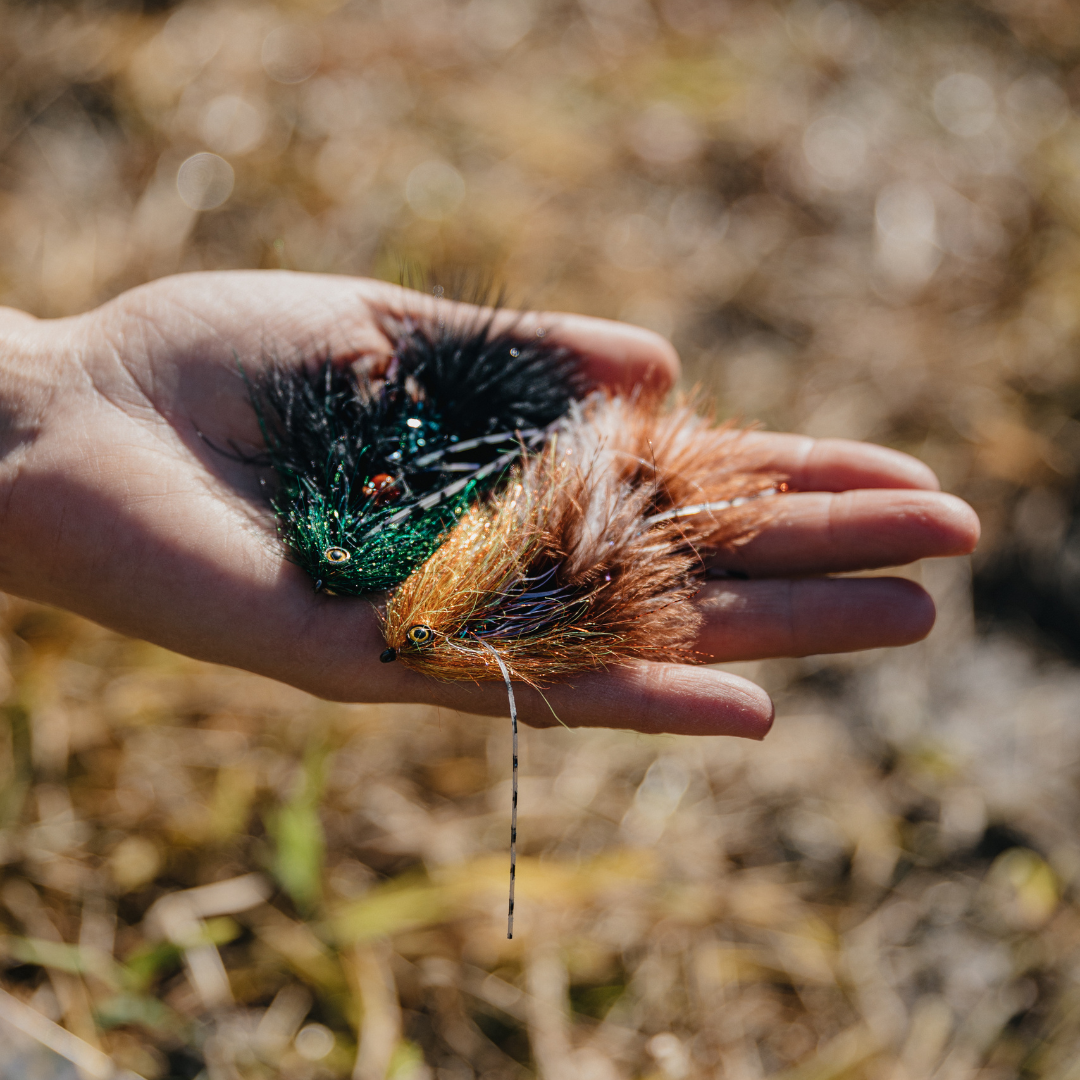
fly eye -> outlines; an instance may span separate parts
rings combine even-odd
[[[323,554],[327,561],[334,564],[342,564],[350,561],[351,557],[350,553],[345,549],[338,547],[330,547],[325,550]]]
[[[431,643],[435,637],[434,632],[430,627],[423,625],[413,625],[407,632],[407,637],[411,644],[418,647],[422,647]]]
[[[389,494],[389,489],[393,488],[396,484],[395,478],[389,474],[381,473],[373,476],[362,486],[361,493],[367,498],[383,496]]]

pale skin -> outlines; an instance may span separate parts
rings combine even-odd
[[[416,302],[415,294],[370,280],[279,272],[185,274],[140,287],[84,315],[44,322],[12,309],[0,309],[0,590],[76,612],[110,628],[194,657],[266,675],[328,699],[361,702],[416,702],[505,716],[504,686],[440,683],[377,659],[384,646],[370,601],[314,594],[311,580],[283,556],[255,469],[214,452],[208,442],[259,448],[259,434],[236,363],[253,370],[271,355],[290,360],[317,354],[347,360],[385,356],[390,349],[380,319]],[[706,622],[698,646],[703,658],[720,662],[896,646],[920,640],[934,625],[934,604],[923,589],[902,577],[830,578],[829,574],[904,565],[919,559],[967,554],[978,542],[979,520],[964,502],[940,491],[932,471],[912,457],[868,443],[755,432],[764,457],[798,492],[781,496],[767,528],[723,564],[749,578],[708,582],[699,596]],[[763,690],[743,678],[705,667],[638,662],[548,687],[543,697],[525,686],[516,689],[521,719],[536,725],[595,726],[623,727],[641,731],[764,737],[773,722],[772,704]],[[547,314],[526,320],[582,354],[593,375],[611,385],[668,387],[678,375],[678,357],[665,340],[640,328],[575,315]]]

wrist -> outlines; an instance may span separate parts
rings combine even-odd
[[[42,346],[43,324],[34,317],[13,309],[0,307],[0,472],[7,470],[40,428],[53,385],[48,354]]]
[[[34,446],[42,433],[56,387],[56,364],[48,344],[50,324],[13,309],[0,308],[0,588],[9,588],[10,540],[19,533],[18,506],[27,500],[16,496]]]

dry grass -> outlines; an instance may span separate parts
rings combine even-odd
[[[24,1001],[143,1077],[511,1078],[566,1080],[1075,1078],[1080,1057],[1080,912],[1074,900],[1080,865],[1080,675],[1012,637],[974,634],[966,568],[945,564],[917,569],[943,613],[929,642],[887,654],[742,665],[776,695],[781,719],[766,745],[558,729],[524,734],[518,936],[503,940],[509,793],[509,724],[418,708],[331,706],[254,677],[194,663],[12,599],[2,612],[10,678],[4,690],[0,777],[0,1076],[64,1075],[2,1019]],[[560,2],[386,0],[381,4],[185,4],[160,12],[8,3],[0,12],[0,300],[48,316],[81,310],[129,286],[174,270],[263,266],[396,276],[401,259],[488,266],[532,304],[632,319],[675,336],[690,373],[720,395],[724,410],[800,431],[877,439],[918,453],[984,513],[989,551],[1070,572],[1070,490],[1080,469],[1077,283],[1080,278],[1080,121],[1070,107],[1080,23],[1067,3],[943,5],[612,0]],[[209,172],[180,169],[196,153]]]

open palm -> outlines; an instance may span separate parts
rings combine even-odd
[[[78,612],[104,625],[188,655],[265,674],[323,697],[342,700],[429,702],[486,714],[506,711],[502,685],[442,684],[377,660],[383,645],[371,602],[314,594],[309,577],[285,559],[255,470],[212,449],[231,442],[257,450],[261,438],[237,368],[327,354],[343,360],[388,354],[382,319],[418,302],[415,294],[374,281],[278,272],[186,274],[141,287],[83,316],[43,323],[11,310],[0,314],[0,589]],[[868,444],[754,432],[771,467],[789,476],[793,489],[766,528],[723,567],[748,577],[707,582],[698,599],[707,614],[699,650],[719,661],[842,651],[908,643],[926,635],[934,620],[933,602],[916,584],[895,578],[833,579],[821,576],[970,552],[978,538],[978,520],[962,501],[939,492],[932,472],[909,456]],[[773,711],[765,693],[745,680],[707,668],[639,662],[577,677],[540,695],[523,687],[518,694],[522,718],[538,724],[565,722],[673,732],[764,736]],[[611,385],[671,384],[679,362],[667,342],[642,329],[578,316],[544,316],[551,337],[582,352],[593,376]]]

